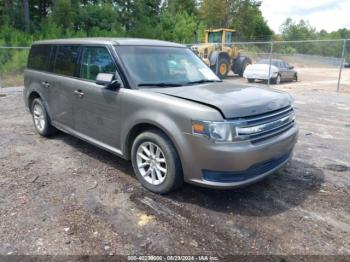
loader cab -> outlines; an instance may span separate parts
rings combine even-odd
[[[206,30],[205,33],[205,43],[216,44],[222,45],[222,47],[226,46],[227,47],[231,47],[234,41],[235,36],[236,34],[236,30],[228,29],[221,28],[221,29],[210,30]]]

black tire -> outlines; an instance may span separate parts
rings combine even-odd
[[[281,77],[279,74],[277,77],[273,78],[270,79],[270,83],[273,84],[280,84],[281,82]],[[280,79],[278,82],[278,77]]]
[[[149,190],[155,193],[161,194],[165,194],[175,190],[180,187],[183,183],[183,177],[181,163],[180,159],[175,148],[172,143],[166,135],[160,131],[156,129],[152,129],[138,135],[134,141],[132,146],[131,153],[131,159],[133,168],[137,178],[144,187]],[[162,183],[158,185],[154,185],[146,181],[146,180],[141,174],[137,165],[137,151],[142,143],[146,142],[150,142],[158,146],[162,151],[166,161],[167,171],[165,179]]]
[[[48,114],[46,109],[41,99],[39,98],[37,98],[33,100],[31,106],[31,112],[34,126],[37,132],[41,135],[45,137],[50,137],[57,134],[58,132],[58,130],[54,127],[51,125],[51,121]],[[42,129],[39,129],[35,122],[35,117],[34,108],[35,106],[39,106],[42,110],[44,123]]]
[[[223,57],[218,59],[218,65],[215,64],[213,67],[214,70],[217,75],[220,79],[225,79],[227,76],[230,70],[230,64],[228,59]],[[223,69],[224,68],[226,69]]]
[[[248,82],[251,83],[252,83],[256,80],[254,79],[248,78]]]
[[[296,74],[295,72],[293,79],[293,81],[297,82],[298,80],[297,72]]]
[[[247,60],[243,60],[245,61],[243,62],[241,67],[240,67],[238,71],[238,75],[241,77],[243,77],[243,74],[245,70],[248,65],[249,64]]]

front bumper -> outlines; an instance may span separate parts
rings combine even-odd
[[[184,176],[186,182],[206,187],[219,188],[234,188],[253,183],[277,171],[285,166],[292,156],[292,151],[297,140],[298,128],[294,125],[292,128],[277,136],[261,142],[253,144],[249,141],[229,143],[217,143],[202,137],[194,136],[190,134],[185,134],[186,144],[181,153]]]

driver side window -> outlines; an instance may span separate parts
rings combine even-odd
[[[95,81],[98,74],[101,73],[109,73],[116,74],[116,66],[114,61],[111,56],[106,47],[101,46],[91,47],[84,47],[81,59],[80,74],[80,78],[84,79],[89,80]]]

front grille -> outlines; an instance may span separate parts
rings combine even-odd
[[[249,140],[253,143],[257,143],[276,136],[281,134],[294,126],[295,124],[294,109],[290,106],[281,109],[268,112],[263,114],[236,119],[234,121],[236,128],[236,135],[243,140]]]

